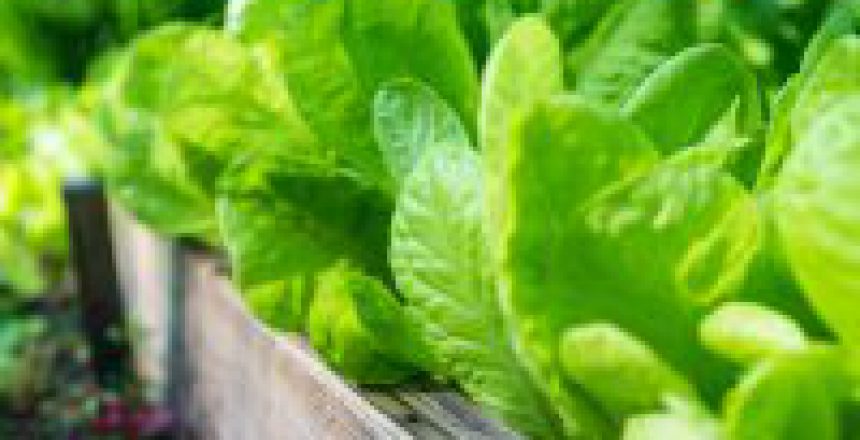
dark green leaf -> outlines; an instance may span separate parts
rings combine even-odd
[[[702,45],[685,50],[662,64],[641,83],[624,105],[621,111],[639,125],[663,153],[671,153],[700,142],[711,129],[718,124],[720,118],[729,111],[735,102],[740,102],[738,121],[731,121],[743,127],[740,131],[750,133],[756,131],[761,123],[760,106],[754,79],[739,59],[725,48],[715,45]]]
[[[625,102],[638,84],[664,61],[693,42],[694,32],[693,26],[694,6],[690,0],[623,0],[615,3],[603,17],[587,41],[571,53],[567,66],[577,92],[613,106],[620,106]]]
[[[415,335],[400,305],[388,289],[378,280],[351,269],[345,263],[339,263],[319,274],[316,280],[316,292],[310,310],[308,331],[314,348],[335,368],[349,379],[366,384],[396,383],[417,374],[426,358],[427,350]]]
[[[803,353],[780,356],[762,361],[745,374],[739,383],[728,395],[725,406],[726,437],[735,440],[794,440],[809,439],[834,440],[840,438],[837,411],[839,381],[833,373],[834,357],[828,351],[819,349]]]

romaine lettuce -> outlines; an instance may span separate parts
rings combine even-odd
[[[860,322],[855,312],[860,305],[860,282],[856,272],[860,269],[860,235],[854,229],[860,220],[860,211],[856,202],[860,189],[855,165],[860,157],[860,94],[845,94],[842,99],[831,103],[826,110],[818,115],[804,137],[795,145],[780,174],[775,191],[775,213],[788,261],[812,304],[824,319],[847,344],[860,346]]]
[[[379,87],[386,82],[401,78],[420,80],[430,86],[453,107],[470,132],[474,132],[478,88],[476,68],[464,38],[459,30],[454,5],[448,0],[325,0],[304,0],[300,1],[256,0],[244,6],[235,21],[235,32],[247,41],[274,40],[289,91],[302,115],[315,133],[337,158],[338,166],[350,169],[367,184],[377,186],[392,196],[396,193],[373,136],[372,123],[372,102]]]
[[[234,279],[254,314],[276,329],[308,332],[313,345],[334,368],[358,383],[395,383],[420,378],[455,384],[493,416],[533,438],[718,439],[837,438],[855,433],[860,423],[850,414],[860,399],[859,251],[860,73],[856,0],[836,2],[801,61],[768,51],[806,42],[812,28],[791,27],[807,18],[782,16],[791,9],[811,18],[825,6],[766,0],[749,5],[683,0],[491,0],[470,2],[449,0],[235,0],[228,7],[227,32],[182,25],[162,27],[134,41],[103,86],[97,114],[112,147],[103,165],[114,197],[163,232],[201,237],[226,248]],[[773,86],[792,62],[801,68],[774,97]],[[752,30],[748,17],[775,17]]]
[[[138,39],[117,65],[113,75],[104,87],[100,116],[109,140],[115,147],[110,155],[114,165],[107,170],[106,177],[116,198],[141,219],[165,233],[194,236],[212,242],[218,242],[215,218],[215,201],[220,177],[239,151],[272,150],[297,154],[316,141],[300,120],[289,111],[289,98],[279,76],[237,42],[214,30],[178,24],[161,28]]]
[[[392,226],[391,263],[398,286],[405,298],[405,306],[436,361],[435,369],[439,374],[455,379],[467,394],[492,414],[504,420],[520,432],[536,438],[562,437],[563,431],[555,411],[536,386],[516,355],[499,302],[483,230],[481,168],[477,154],[467,144],[442,142],[430,145],[405,183],[399,199]]]

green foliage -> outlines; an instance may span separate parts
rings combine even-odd
[[[750,369],[729,393],[725,403],[725,428],[727,437],[733,439],[840,439],[840,428],[837,415],[837,405],[841,397],[843,384],[834,368],[836,358],[827,348],[820,348],[806,352],[773,357],[762,361]]]
[[[104,175],[113,198],[161,233],[193,237],[225,248],[236,285],[253,313],[275,330],[304,331],[329,365],[357,383],[390,384],[422,378],[456,385],[494,416],[532,438],[716,439],[851,438],[860,427],[852,413],[860,394],[860,251],[860,92],[856,2],[677,0],[373,0],[230,1],[224,30],[184,24],[165,25],[136,38],[124,51],[103,57],[69,105],[33,125],[38,133],[62,133],[65,144],[87,144],[57,166],[64,172],[83,168]],[[0,165],[0,230],[0,270],[22,287],[36,278],[38,252],[24,253],[26,245],[43,249],[59,241],[57,211],[46,209],[43,217],[27,215],[30,235],[7,232],[35,200],[47,200],[57,174],[37,179],[27,111],[12,103],[0,106],[4,161]],[[58,74],[49,41],[22,52],[16,44],[28,29],[9,26],[9,40],[0,40],[0,71],[20,71],[2,85],[11,90],[30,79]],[[32,6],[28,14],[85,28],[100,11],[79,0],[54,8]],[[128,11],[128,30],[185,12],[148,2],[117,2]],[[0,24],[15,16],[0,7]]]
[[[252,307],[263,313],[269,323],[276,323],[278,328],[299,329],[303,326],[306,306],[313,294],[312,280],[315,274],[344,259],[352,263],[354,267],[382,279],[390,279],[386,253],[392,205],[376,187],[363,185],[356,177],[341,170],[329,162],[315,163],[305,158],[271,154],[261,154],[236,164],[227,175],[219,209],[221,234],[232,263],[236,280],[246,296],[256,298]],[[268,309],[277,306],[281,311]],[[267,308],[264,312],[257,307]]]
[[[482,227],[482,187],[479,158],[465,142],[453,143],[444,142],[426,144],[427,149],[403,186],[392,225],[391,262],[398,286],[405,297],[405,311],[413,316],[420,334],[436,360],[436,373],[456,379],[468,395],[521,432],[537,438],[552,438],[562,435],[557,415],[535,386],[514,352],[498,301]],[[413,124],[412,129],[422,130],[422,124]]]
[[[3,74],[0,86],[4,93],[8,87],[30,87],[41,88],[54,82],[80,83],[84,79],[88,65],[104,53],[126,43],[138,33],[162,22],[187,19],[200,20],[219,15],[224,0],[47,0],[41,1],[19,0],[9,0],[0,5],[0,26],[3,30],[3,36],[0,40],[0,70]]]
[[[754,79],[737,57],[723,47],[715,45],[703,45],[687,49],[663,63],[641,83],[624,105],[622,111],[650,136],[662,153],[671,153],[703,141],[722,116],[730,111],[735,103],[740,102],[733,122],[739,135],[751,135],[761,124],[761,111]],[[684,117],[676,117],[677,109],[684,109]],[[727,149],[731,145],[722,145]]]
[[[740,2],[729,0],[710,0],[700,3],[698,10],[698,25],[701,38],[720,42],[732,48],[759,77],[763,88],[770,90],[780,86],[788,76],[797,71],[803,52],[821,23],[823,17],[837,5],[850,3],[855,0],[795,0],[791,1],[773,0],[755,0]]]
[[[567,63],[568,73],[577,92],[610,105],[618,106],[627,100],[637,84],[668,58],[693,42],[695,37],[692,27],[694,4],[688,0],[623,0],[615,3],[601,19],[595,30],[582,44],[571,53]]]
[[[388,169],[398,183],[403,183],[421,156],[424,150],[438,143],[445,143],[468,148],[470,142],[467,134],[459,119],[450,107],[430,88],[414,81],[401,80],[382,85],[375,97],[373,105],[374,133]]]
[[[686,380],[663,362],[655,352],[638,340],[613,324],[595,323],[570,328],[562,335],[560,351],[562,368],[571,380],[576,383],[603,405],[608,413],[619,418],[660,408],[667,402],[678,400],[697,403],[698,398]]]
[[[815,116],[820,108],[808,108],[804,100],[817,100],[826,102],[828,96],[839,93],[840,81],[846,81],[843,85],[850,87],[851,82],[857,83],[856,74],[852,78],[850,64],[857,64],[857,54],[850,47],[843,45],[843,53],[837,53],[837,49],[830,49],[834,42],[842,37],[856,33],[860,28],[860,7],[853,0],[846,0],[837,4],[812,41],[804,55],[799,71],[788,79],[780,90],[773,105],[765,155],[761,164],[759,179],[762,185],[770,185],[794,142],[803,135],[796,130],[803,130],[802,125],[808,124],[810,116]],[[841,80],[839,74],[843,61],[846,65],[848,74]]]
[[[378,280],[351,269],[342,262],[319,274],[316,280],[317,288],[310,310],[308,327],[312,344],[328,362],[349,378],[360,383],[371,384],[396,383],[417,373],[426,361],[426,350],[415,335],[406,315],[400,307],[391,292]]]
[[[701,322],[699,333],[704,345],[725,357],[744,363],[748,363],[762,359],[771,355],[802,350],[807,348],[808,340],[802,329],[789,318],[769,309],[754,304],[728,302],[723,304]]]
[[[43,317],[25,317],[3,316],[0,328],[0,397],[6,402],[10,402],[14,404],[25,405],[42,391],[47,381],[45,375],[50,373],[39,363],[40,347],[34,344],[46,333],[46,323]]]
[[[59,175],[44,164],[39,164],[32,160],[26,160],[18,162],[0,163],[0,284],[10,286],[18,293],[31,295],[43,293],[48,283],[55,280],[56,274],[49,274],[42,265],[42,258],[51,255],[60,257],[66,252],[64,210],[64,206],[60,196],[60,186]]]
[[[429,85],[454,108],[467,127],[473,127],[477,100],[477,74],[466,43],[457,26],[455,9],[450,2],[433,0],[323,1],[308,0],[289,2],[273,0],[257,0],[245,6],[236,21],[237,33],[247,41],[275,38],[278,57],[289,89],[301,114],[315,133],[337,158],[338,165],[352,170],[364,181],[393,193],[388,172],[373,136],[372,101],[380,85],[399,78],[417,79]]]
[[[508,151],[520,158],[513,171],[511,223],[515,225],[506,252],[502,288],[518,326],[518,340],[546,382],[557,382],[558,366],[554,347],[562,332],[572,325],[608,319],[642,339],[679,370],[695,378],[706,397],[713,400],[726,379],[726,368],[703,351],[694,337],[699,308],[733,291],[743,277],[746,265],[756,250],[757,224],[747,222],[756,207],[741,186],[715,165],[696,163],[696,151],[659,163],[652,145],[634,126],[605,109],[576,98],[563,98],[537,106],[524,121]],[[545,186],[561,188],[565,191],[544,191]]]
[[[518,21],[500,41],[491,54],[484,73],[478,128],[480,149],[483,155],[485,200],[484,209],[487,227],[492,231],[487,240],[501,239],[508,226],[504,222],[503,214],[507,204],[508,171],[512,157],[506,150],[511,126],[535,102],[558,93],[563,89],[561,50],[557,39],[544,21],[537,17],[527,17]],[[490,251],[494,252],[501,243],[490,243]]]
[[[9,0],[0,2],[0,160],[0,325],[0,397],[3,407],[30,412],[48,387],[54,365],[47,358],[53,356],[53,346],[45,337],[45,321],[30,312],[34,305],[55,304],[52,296],[68,275],[66,264],[69,249],[62,190],[64,180],[113,169],[114,161],[108,157],[113,149],[97,125],[93,96],[98,86],[79,87],[92,64],[104,64],[114,56],[106,53],[126,42],[137,32],[166,20],[209,16],[220,8],[221,0],[116,0],[49,0],[43,1]],[[146,167],[139,162],[137,171],[146,175]]]
[[[236,152],[242,149],[252,151],[268,149],[294,151],[298,154],[315,141],[295,114],[290,112],[289,99],[282,83],[266,65],[234,41],[213,30],[184,25],[170,25],[136,40],[117,66],[106,87],[100,116],[109,140],[116,147],[111,150],[111,166],[104,173],[116,197],[143,220],[162,232],[180,235],[198,235],[217,243],[214,201],[218,182]]]
[[[78,174],[83,165],[67,150],[71,134],[62,128],[58,120],[58,114],[65,112],[69,106],[64,92],[58,89],[50,92],[0,97],[0,192],[0,289],[9,288],[17,295],[31,296],[43,294],[46,288],[58,281],[67,250],[65,215],[65,209],[61,195],[62,178]],[[8,297],[0,300],[6,306]]]
[[[664,412],[639,415],[628,418],[625,423],[622,438],[624,440],[650,440],[663,439],[692,440],[717,440],[724,439],[723,429],[719,420],[700,408],[690,406],[682,402],[673,402],[671,408]]]
[[[775,195],[777,220],[789,262],[814,307],[841,338],[853,345],[860,344],[860,322],[853,312],[860,300],[856,274],[858,251],[855,245],[858,205],[852,202],[860,190],[854,166],[860,156],[860,133],[856,128],[860,122],[860,94],[846,94],[844,98],[819,115],[806,135],[795,146],[784,167],[778,181]]]

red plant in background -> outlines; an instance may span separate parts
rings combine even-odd
[[[174,426],[174,418],[170,411],[161,406],[146,404],[136,405],[117,398],[109,398],[102,401],[98,417],[90,421],[90,428],[95,435],[111,435],[122,434],[125,439],[133,440],[158,436],[168,434]]]

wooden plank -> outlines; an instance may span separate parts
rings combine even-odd
[[[421,401],[412,397],[425,393],[392,390],[387,392],[367,391],[362,392],[363,397],[405,430],[416,438],[442,438],[446,439],[465,438],[476,438],[475,433],[461,427],[460,421],[453,417],[448,417],[444,412],[440,412],[435,404]]]
[[[136,371],[148,384],[155,398],[162,398],[166,393],[168,369],[169,306],[171,259],[170,243],[154,234],[148,229],[135,221],[121,209],[111,205],[110,214],[111,227],[114,240],[114,251],[121,289],[123,293],[124,305],[132,331],[133,343],[133,359]]]
[[[346,383],[326,366],[300,335],[275,334],[264,327],[248,313],[227,277],[222,273],[219,260],[200,252],[175,253],[169,243],[138,224],[120,210],[114,210],[113,218],[121,281],[127,297],[127,306],[138,318],[144,336],[136,350],[140,366],[163,384],[175,382],[176,388],[171,394],[180,396],[181,416],[202,439],[345,439],[517,439],[514,435],[487,418],[456,393],[400,390],[362,390]],[[185,313],[178,318],[180,339],[182,374],[172,371],[170,382],[166,381],[171,312],[170,290],[173,276],[178,283],[179,295],[172,306]],[[183,273],[170,275],[177,267]]]
[[[70,234],[71,254],[85,334],[88,341],[97,380],[102,388],[118,391],[124,387],[131,368],[131,355],[126,323],[112,243],[107,203],[101,184],[95,181],[83,180],[66,182],[63,189]]]
[[[298,335],[274,335],[251,317],[235,294],[229,281],[218,273],[214,263],[205,259],[197,259],[189,263],[186,331],[190,361],[195,405],[204,406],[195,413],[206,413],[205,419],[197,421],[203,428],[202,433],[205,438],[222,439],[250,438],[269,439],[407,439],[409,435],[359,396],[306,349],[306,345]]]
[[[461,439],[465,438],[479,440],[518,440],[518,436],[505,428],[497,422],[483,416],[474,405],[468,402],[455,392],[447,391],[394,391],[392,395],[402,402],[404,406],[414,413],[411,419],[413,423],[403,423],[404,428],[416,435],[418,431],[426,431],[425,425],[429,426],[443,438],[450,439]]]

